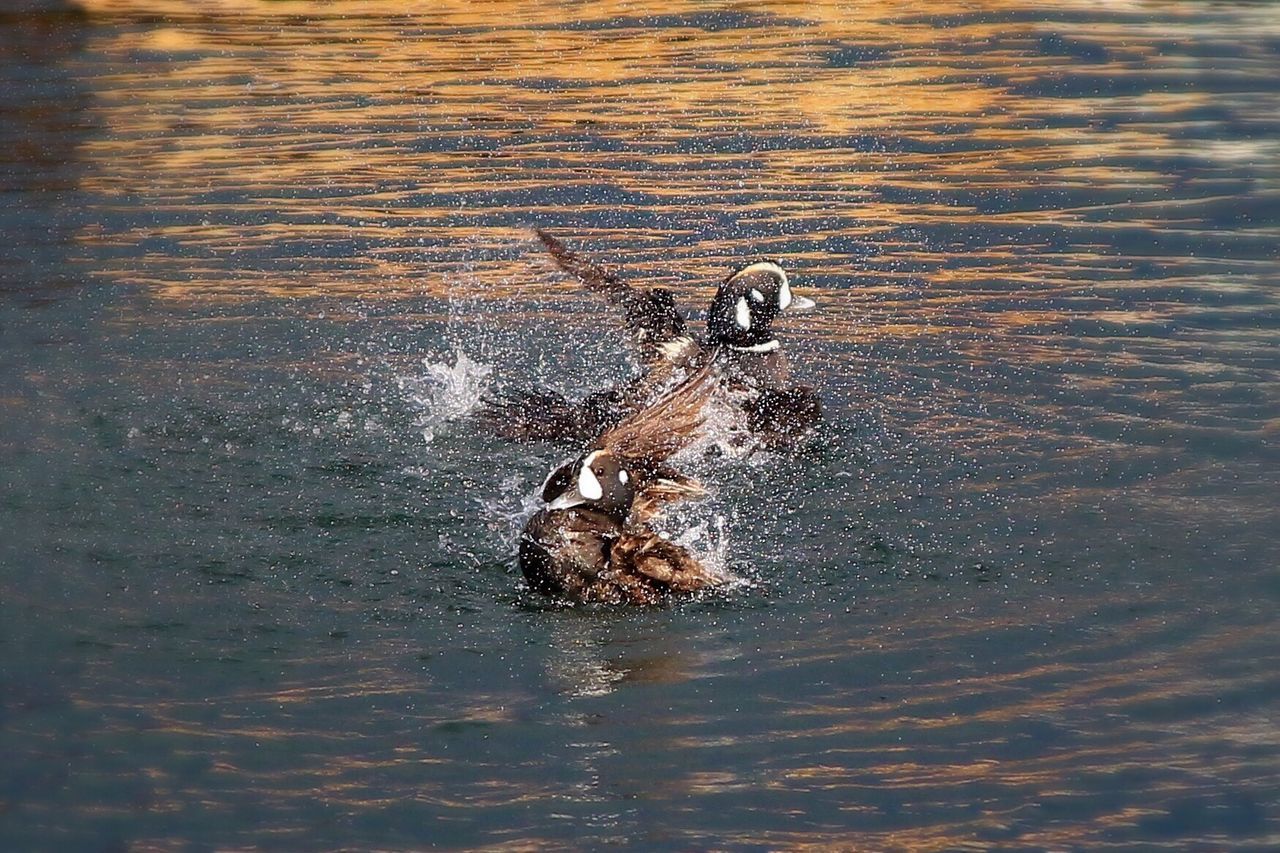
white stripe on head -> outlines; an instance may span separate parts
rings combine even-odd
[[[760,272],[766,272],[785,282],[787,278],[785,271],[776,262],[770,261],[757,261],[737,271],[732,277],[735,278],[744,275]]]
[[[581,495],[588,500],[600,500],[603,496],[603,490],[599,481],[591,470],[589,464],[584,464],[580,472],[578,479],[578,490]]]
[[[578,490],[581,495],[588,500],[598,500],[603,497],[603,490],[599,481],[591,470],[591,466],[604,451],[597,450],[588,455],[585,459],[578,478]]]
[[[735,324],[740,328],[745,331],[749,330],[751,326],[751,319],[750,310],[744,296],[737,300],[735,308]]]
[[[765,301],[765,297],[763,295],[758,289],[752,288],[749,292],[752,300],[758,303],[762,303]]]
[[[791,304],[793,299],[788,280],[784,274],[779,287],[778,302],[779,310],[784,310]]]

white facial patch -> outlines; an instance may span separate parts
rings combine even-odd
[[[578,478],[578,493],[587,500],[598,500],[602,498],[603,494],[602,486],[592,470],[591,467],[596,460],[604,451],[597,450],[588,455],[585,459]]]
[[[792,303],[792,294],[785,273],[782,277],[778,297],[778,304],[780,311],[785,309]]]
[[[580,472],[578,480],[578,490],[581,495],[588,500],[600,500],[603,496],[603,491],[599,481],[591,470],[589,465],[584,465]]]
[[[620,470],[618,474],[618,478],[621,484],[625,484],[630,480],[629,476],[626,470]]]
[[[749,330],[751,326],[751,319],[750,310],[745,297],[737,299],[735,310],[735,324],[744,331]]]
[[[757,303],[762,303],[766,300],[763,295],[759,290],[752,288],[749,293],[753,301]]]

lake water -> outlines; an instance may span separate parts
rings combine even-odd
[[[1267,2],[902,2],[710,4],[89,0],[77,9],[23,0],[0,23],[0,848],[21,849],[806,848],[1280,847],[1280,73],[1280,10]],[[651,609],[557,608],[528,594],[514,565],[514,536],[562,446],[513,447],[476,433],[465,417],[479,390],[541,383],[580,395],[629,370],[604,306],[556,273],[528,231],[536,224],[699,307],[731,266],[757,254],[778,257],[822,310],[782,324],[799,376],[822,389],[827,421],[802,453],[708,465],[715,496],[682,519],[748,583],[718,596]]]

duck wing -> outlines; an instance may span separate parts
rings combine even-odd
[[[651,474],[653,479],[639,489],[633,501],[629,517],[632,523],[643,523],[655,518],[665,509],[666,505],[683,500],[696,500],[705,497],[709,492],[698,480],[663,466]]]
[[[603,449],[622,459],[651,479],[664,461],[693,442],[700,428],[706,421],[705,404],[720,386],[719,368],[714,361],[708,361],[678,385],[649,406],[634,412],[602,434],[593,447]]]
[[[522,389],[496,394],[486,394],[482,399],[480,407],[473,415],[473,421],[486,431],[508,440],[529,442],[568,439],[589,440],[599,433],[589,431],[590,424],[584,415],[584,405],[571,403],[557,392],[535,389]]]
[[[697,348],[696,342],[687,334],[684,317],[676,306],[673,294],[665,288],[637,289],[628,284],[614,271],[568,249],[561,241],[539,228],[535,232],[559,267],[565,272],[577,278],[589,291],[604,296],[609,303],[622,311],[625,325],[630,332],[646,363],[690,357]]]
[[[637,525],[624,530],[611,548],[610,559],[614,572],[620,575],[642,576],[673,592],[692,592],[720,584],[719,579],[712,575],[683,547],[660,537],[645,525]]]

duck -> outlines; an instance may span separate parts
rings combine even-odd
[[[703,490],[663,478],[637,489],[638,478],[627,463],[604,450],[596,450],[576,460],[571,467],[572,476],[561,492],[549,481],[542,494],[547,505],[528,520],[519,539],[518,562],[530,589],[544,596],[576,603],[655,604],[674,595],[693,593],[720,585],[724,581],[707,570],[688,550],[656,532],[647,520],[652,507],[673,499],[696,498]]]
[[[814,301],[793,292],[788,274],[775,259],[754,260],[734,270],[718,287],[707,314],[707,336],[701,341],[691,333],[671,291],[660,287],[642,289],[631,286],[616,272],[573,251],[541,228],[534,231],[558,266],[621,311],[624,326],[638,351],[642,368],[640,375],[625,383],[593,393],[575,403],[557,393],[539,389],[525,389],[485,399],[476,415],[483,425],[506,440],[590,442],[708,361],[721,363],[725,390],[734,396],[746,416],[746,425],[769,445],[787,444],[807,432],[821,417],[821,398],[811,386],[790,384],[790,365],[771,324],[782,312],[814,309]]]
[[[718,368],[709,362],[654,404],[623,419],[578,456],[563,463],[550,474],[541,489],[542,507],[528,520],[519,537],[517,560],[531,591],[563,602],[648,605],[722,585],[724,578],[709,570],[688,550],[657,532],[651,523],[673,502],[706,496],[702,484],[672,467],[667,460],[690,442],[705,417],[703,407],[719,383]]]

